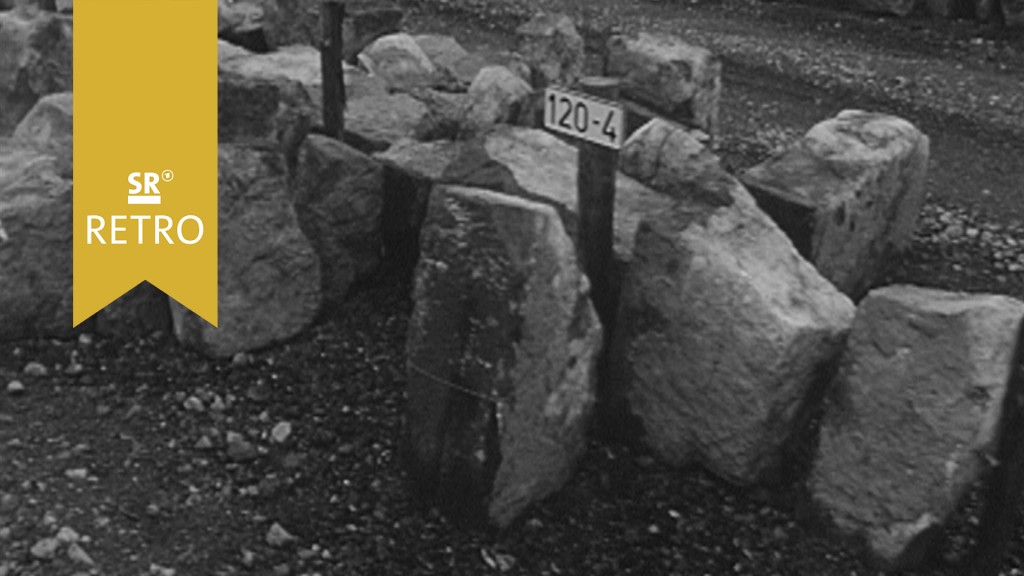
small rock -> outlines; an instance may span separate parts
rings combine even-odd
[[[223,412],[227,408],[223,400],[218,394],[214,399],[210,406],[210,410],[217,412]]]
[[[238,462],[250,460],[254,459],[257,455],[256,449],[250,442],[246,441],[241,434],[234,432],[228,432],[226,436],[227,450],[228,457],[232,460]]]
[[[43,377],[48,375],[48,370],[45,365],[34,361],[27,363],[23,369],[23,373],[29,376],[38,377]]]
[[[286,421],[282,421],[275,425],[271,432],[271,436],[274,442],[279,443],[284,443],[290,436],[292,432],[292,427],[290,423]]]
[[[90,346],[93,342],[93,337],[89,334],[83,333],[79,335],[78,340],[79,345],[84,346]]]
[[[296,540],[296,537],[288,532],[279,524],[275,522],[271,526],[266,535],[266,541],[270,546],[277,547],[282,547]]]
[[[11,514],[19,508],[20,504],[20,500],[15,494],[5,494],[0,495],[0,514],[6,515]]]
[[[76,469],[69,469],[65,471],[65,476],[70,479],[77,480],[81,480],[87,478],[88,474],[87,469],[83,468],[78,468]]]
[[[203,450],[208,450],[213,448],[213,444],[209,437],[203,436],[198,440],[194,446],[196,449]]]
[[[56,536],[57,540],[62,543],[74,543],[80,541],[80,535],[72,528],[64,526],[58,532]]]
[[[54,558],[60,543],[56,538],[44,538],[35,543],[31,548],[30,551],[33,557],[42,560],[51,560]]]
[[[149,567],[149,574],[152,576],[176,576],[176,570],[171,568],[167,568],[156,564],[151,564]]]
[[[7,383],[7,392],[12,395],[19,395],[25,392],[25,387],[21,381],[15,380]]]
[[[73,376],[81,375],[84,371],[84,366],[77,362],[72,362],[65,368],[64,372],[66,375]]]
[[[5,541],[10,539],[11,535],[11,529],[8,527],[0,528],[0,541]]]
[[[77,542],[72,542],[69,546],[67,552],[68,558],[72,560],[73,562],[89,566],[93,566],[96,565],[94,561]]]
[[[195,396],[190,396],[184,401],[183,405],[185,410],[193,412],[202,412],[205,410],[203,402],[199,398]]]
[[[242,557],[241,561],[243,566],[249,568],[253,566],[255,562],[255,554],[251,551],[247,549],[242,549],[241,551]]]

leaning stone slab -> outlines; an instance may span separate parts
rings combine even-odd
[[[731,203],[730,188],[703,184],[708,180],[719,178],[723,172],[719,158],[707,148],[708,138],[701,132],[661,119],[654,119],[642,126],[628,138],[621,151],[619,164],[622,172],[671,197],[691,201],[697,200],[714,205],[727,201]],[[728,196],[721,198],[708,195],[726,192]]]
[[[596,363],[602,331],[588,298],[588,283],[576,264],[574,247],[555,211],[549,206],[483,190],[442,185],[434,194],[423,236],[423,255],[416,272],[415,307],[409,323],[407,429],[411,474],[422,496],[437,503],[449,514],[464,521],[507,526],[529,506],[560,489],[569,478],[586,448],[586,431],[595,396]]]
[[[633,260],[625,276],[611,357],[614,398],[623,398],[642,427],[644,440],[665,462],[679,466],[701,463],[726,480],[741,485],[772,481],[781,469],[786,448],[798,430],[843,343],[854,314],[853,305],[802,258],[778,227],[762,212],[739,182],[721,170],[695,184],[708,189],[659,213],[645,215],[637,232]]]
[[[536,88],[543,88],[551,85],[572,86],[582,76],[585,60],[584,41],[573,22],[568,16],[561,14],[540,14],[516,29],[517,45],[517,52],[522,55],[532,72],[532,85]]]
[[[218,240],[219,294],[219,328],[214,327],[175,302],[171,302],[175,333],[178,339],[210,356],[229,357],[236,353],[260,348],[296,335],[308,327],[318,313],[321,301],[320,269],[315,251],[301,231],[289,193],[283,156],[279,153],[226,144],[219,146],[219,236]]]
[[[641,33],[635,38],[614,34],[608,41],[608,74],[623,78],[623,95],[668,114],[671,119],[686,123],[704,131],[714,138],[719,133],[719,103],[721,88],[721,63],[719,58],[706,49],[688,44],[679,38],[669,35]]]
[[[456,39],[450,36],[434,34],[412,36],[416,42],[431,61],[441,77],[440,83],[448,89],[465,89],[473,80],[479,72],[486,64],[486,59],[481,56],[467,52]]]
[[[924,187],[929,153],[929,139],[906,120],[887,115],[849,110],[816,125],[797,143],[744,173],[741,178],[754,194],[762,208],[780,224],[803,255],[843,292],[857,300],[879,281],[891,257],[909,244],[925,197]]]
[[[341,303],[353,283],[368,276],[378,265],[381,252],[381,212],[383,201],[383,177],[381,165],[370,157],[339,141],[323,136],[310,134],[300,148],[297,167],[292,185],[294,203],[300,226],[313,245],[320,260],[322,291],[325,307],[332,307]]]
[[[814,501],[841,532],[864,540],[872,556],[884,566],[903,570],[921,562],[931,540],[956,507],[970,486],[979,480],[990,466],[1004,421],[1004,401],[1009,388],[1024,310],[1024,303],[1004,296],[960,294],[908,286],[892,286],[872,291],[860,305],[838,375],[831,388],[822,424],[820,444],[809,484]]]
[[[42,96],[52,93],[70,91],[72,87],[72,22],[70,18],[49,12],[20,7],[14,10],[0,13],[0,135],[10,135],[16,126]]]
[[[67,337],[72,335],[72,254],[73,225],[72,220],[72,182],[59,174],[56,158],[49,154],[5,140],[0,140],[0,341],[38,337]]]

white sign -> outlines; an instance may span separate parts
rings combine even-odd
[[[545,94],[544,123],[547,129],[581,139],[617,150],[621,148],[624,140],[624,114],[622,106],[587,95],[569,91],[560,88],[548,87]]]

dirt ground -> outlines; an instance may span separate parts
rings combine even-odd
[[[73,342],[37,341],[0,343],[0,387],[16,379],[25,386],[20,394],[0,390],[0,576],[96,574],[110,575],[303,574],[339,575],[488,574],[847,576],[879,574],[849,546],[830,539],[807,518],[799,482],[772,490],[737,490],[699,471],[668,470],[639,448],[595,441],[571,484],[502,533],[464,530],[411,500],[399,460],[406,323],[411,308],[408,271],[386,267],[345,304],[296,341],[229,361],[208,361],[160,334],[136,342],[85,336]],[[733,169],[749,166],[822,119],[848,106],[893,111],[915,121],[932,139],[930,200],[912,249],[892,267],[891,280],[1024,297],[1024,270],[1013,267],[1024,246],[1024,103],[1024,40],[1018,34],[959,21],[931,27],[921,17],[897,21],[792,4],[717,0],[691,2],[488,0],[409,0],[411,29],[451,33],[472,48],[502,50],[512,47],[511,28],[541,5],[563,7],[593,32],[608,28],[672,30],[693,35],[726,56],[722,155]],[[973,544],[980,496],[972,493],[942,540],[935,565],[917,574],[958,575]],[[1001,574],[1024,575],[1024,532],[1019,526]],[[847,58],[859,54],[879,67],[850,67]]]

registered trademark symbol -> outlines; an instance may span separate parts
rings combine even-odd
[[[161,176],[163,180],[163,181],[168,182],[172,181],[174,177],[174,172],[170,170],[166,170],[162,172]]]

